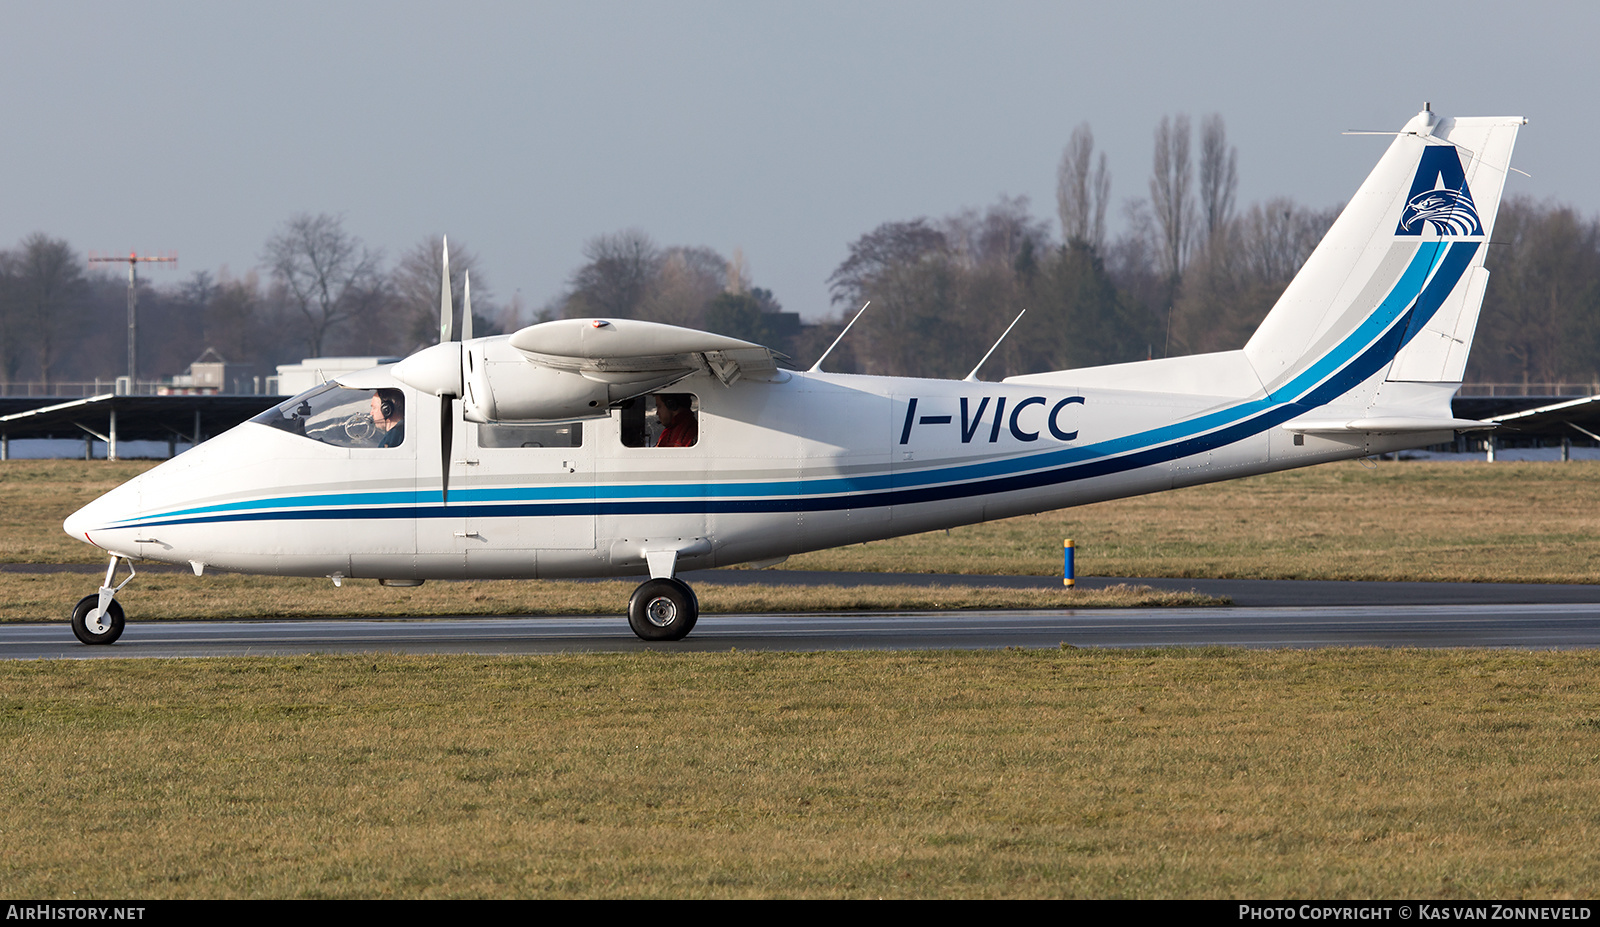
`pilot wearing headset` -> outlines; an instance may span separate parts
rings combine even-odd
[[[400,389],[384,388],[376,391],[370,399],[371,416],[375,426],[382,434],[377,446],[385,448],[398,447],[404,441],[404,394]]]

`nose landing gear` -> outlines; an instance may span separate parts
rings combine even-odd
[[[96,594],[86,596],[77,603],[73,610],[71,620],[75,636],[85,645],[113,644],[121,635],[125,626],[125,616],[122,606],[113,598],[136,574],[130,560],[112,554],[103,583]],[[128,576],[119,584],[112,586],[119,562],[127,565]]]

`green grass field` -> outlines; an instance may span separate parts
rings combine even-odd
[[[17,898],[690,897],[1587,898],[1600,882],[1600,699],[1595,652],[1347,650],[1114,652],[1063,650],[977,653],[649,654],[539,657],[358,657],[0,662],[0,889]],[[1340,464],[797,557],[786,567],[1052,574],[1063,536],[1078,540],[1082,574],[1504,579],[1593,582],[1599,466],[1591,464]],[[131,609],[202,618],[270,594],[272,614],[352,613],[358,601],[395,609],[529,613],[528,599],[564,611],[614,612],[627,589],[566,584],[431,583],[419,590],[380,590],[371,584],[142,574],[125,595]],[[54,461],[0,463],[0,562],[98,562],[97,552],[60,534],[61,516],[145,465]],[[43,613],[98,582],[81,574],[0,573],[0,614]],[[848,608],[929,596],[928,608],[961,604],[954,592],[883,587]]]
[[[1370,650],[1109,652],[1053,650],[976,653],[615,655],[540,657],[337,657],[0,663],[0,891],[29,898],[283,897],[834,897],[1587,898],[1600,882],[1600,703],[1597,654]]]

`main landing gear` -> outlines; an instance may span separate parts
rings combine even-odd
[[[122,635],[125,625],[125,616],[121,605],[113,598],[136,574],[130,560],[112,554],[103,583],[98,592],[81,599],[73,609],[71,621],[75,636],[85,645],[112,644]],[[121,583],[112,586],[119,562],[127,565],[129,575]]]
[[[697,622],[699,610],[697,597],[688,585],[674,578],[654,578],[638,586],[631,598],[628,611],[630,627],[639,638],[648,641],[678,641],[688,635]]]

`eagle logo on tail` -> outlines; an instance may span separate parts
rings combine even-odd
[[[1482,227],[1470,194],[1463,191],[1443,189],[1420,192],[1408,202],[1401,219],[1401,228],[1407,231],[1421,232],[1421,223],[1430,224],[1437,235],[1444,236],[1466,236],[1483,234]]]

